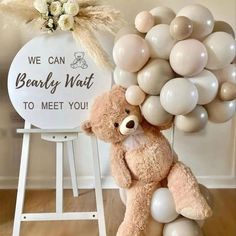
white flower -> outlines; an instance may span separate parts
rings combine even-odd
[[[42,14],[46,14],[48,13],[48,9],[47,0],[35,0],[34,2],[34,6],[36,10],[37,10]]]
[[[69,0],[60,0],[61,3],[65,3]]]
[[[54,19],[49,19],[48,22],[48,24],[47,24],[49,28],[53,28],[54,21],[52,20]]]
[[[63,15],[61,15],[58,21],[58,24],[61,29],[61,30],[65,31],[69,31],[69,30],[73,29],[74,24],[74,20],[73,16],[65,14]]]
[[[58,16],[62,14],[62,6],[60,2],[59,1],[55,1],[51,3],[49,9],[50,9],[50,13],[54,16]]]
[[[79,13],[79,4],[75,1],[68,1],[68,2],[63,4],[63,7],[65,11],[65,13],[70,15],[75,16]]]

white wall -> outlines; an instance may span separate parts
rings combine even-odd
[[[235,118],[234,122],[230,122],[220,125],[209,123],[206,130],[196,134],[184,134],[177,131],[175,138],[175,147],[181,159],[192,168],[193,172],[198,176],[200,181],[211,187],[236,187],[236,157],[235,146],[236,140],[235,136],[236,124]],[[16,114],[9,101],[6,88],[7,75],[11,60],[23,44],[33,37],[38,32],[29,30],[27,26],[23,26],[10,18],[0,15],[0,111],[0,188],[9,188],[16,187],[20,158],[21,144],[22,138],[15,133],[15,129],[23,126],[23,122]],[[41,140],[39,136],[34,135],[31,144],[29,172],[29,186],[33,188],[42,188],[54,186],[55,166],[55,149],[54,145]],[[186,4],[194,2],[189,0],[180,0],[176,1],[170,0],[161,1],[155,0],[109,0],[110,3],[121,10],[127,21],[132,22],[135,16],[139,11],[152,8],[159,5],[166,5],[177,11]],[[80,187],[85,187],[92,186],[92,172],[91,152],[88,137],[81,135],[77,143],[77,167],[79,175],[79,181]],[[224,20],[230,23],[235,29],[236,21],[236,2],[233,0],[204,0],[196,2],[201,3],[210,8],[216,19]],[[114,187],[109,170],[109,146],[100,142],[100,154],[105,187]],[[67,186],[70,186],[68,167],[66,160],[65,167],[65,182]],[[171,136],[168,132],[166,136]]]

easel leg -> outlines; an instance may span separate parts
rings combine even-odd
[[[56,213],[62,213],[63,211],[63,143],[61,142],[57,142],[56,145]]]
[[[21,217],[23,210],[25,194],[26,183],[27,171],[28,167],[29,151],[30,138],[30,134],[24,134],[23,139],[22,147],[21,160],[20,166],[19,177],[18,187],[16,205],[15,214],[13,230],[13,236],[18,236],[20,235]],[[29,129],[31,128],[31,124],[27,122],[25,122],[25,129]]]
[[[95,136],[92,136],[91,139],[93,155],[94,168],[95,184],[96,203],[97,207],[98,217],[99,235],[102,236],[106,236],[106,228],[105,223],[104,208],[102,192],[101,177],[100,168],[99,157],[97,140]]]
[[[75,163],[75,159],[74,150],[73,141],[70,141],[66,142],[67,153],[69,162],[70,171],[72,184],[73,194],[74,197],[78,197],[79,196],[77,180],[76,167]]]

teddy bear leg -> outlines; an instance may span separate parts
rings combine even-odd
[[[137,181],[137,182],[133,183],[131,187],[127,191],[127,197],[126,210],[124,220],[120,226],[117,233],[117,236],[140,236],[145,228],[150,214],[150,203],[152,195],[154,191],[157,187],[158,185],[155,183],[146,183],[148,184],[143,183]]]
[[[188,218],[196,220],[202,220],[212,215],[212,211],[207,202],[201,193],[199,187],[198,183],[196,179],[192,173],[190,169],[180,162],[176,162],[172,168],[168,176],[168,187],[172,194],[176,205],[176,209],[178,213]]]

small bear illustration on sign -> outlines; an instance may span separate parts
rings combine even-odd
[[[75,58],[72,64],[71,63],[71,68],[75,69],[80,68],[84,69],[88,68],[88,66],[86,60],[84,59],[85,53],[83,52],[75,52],[74,54]]]

